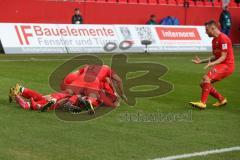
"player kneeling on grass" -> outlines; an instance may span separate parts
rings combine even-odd
[[[228,36],[223,33],[221,33],[217,26],[217,23],[214,21],[210,21],[206,23],[205,22],[206,32],[209,37],[213,37],[212,43],[213,57],[206,59],[201,60],[200,58],[196,56],[195,59],[192,60],[195,64],[208,63],[204,68],[205,69],[211,67],[209,71],[203,76],[202,80],[201,85],[200,85],[202,89],[201,100],[200,102],[190,102],[190,104],[194,107],[200,108],[201,109],[205,109],[207,101],[209,94],[218,100],[218,102],[214,103],[213,106],[218,107],[226,104],[227,103],[227,99],[218,92],[212,85],[213,82],[220,81],[229,76],[234,72],[235,64],[234,59],[234,55],[231,41],[228,37]]]
[[[94,114],[94,110],[92,106],[84,100],[81,96],[75,95],[70,95],[70,94],[66,92],[62,92],[62,93],[58,92],[47,95],[43,95],[35,91],[16,84],[15,87],[10,88],[9,96],[9,100],[10,104],[13,100],[17,101],[15,102],[20,105],[20,107],[26,110],[40,110],[38,111],[54,110],[62,106],[68,108],[65,108],[66,110],[74,112],[78,112],[82,111],[83,108],[88,110],[89,115],[90,114]],[[67,103],[71,103],[71,105],[64,105]]]

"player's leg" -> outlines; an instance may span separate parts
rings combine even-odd
[[[27,99],[33,98],[35,101],[39,101],[43,99],[44,99],[43,95],[39,93],[36,91],[32,90],[28,88],[26,88],[22,86],[17,83],[15,86],[15,87],[12,88],[12,93],[16,95],[20,94],[21,96]]]
[[[64,104],[61,104],[61,105],[65,111],[76,112],[80,112],[84,109],[82,108],[84,107],[80,106],[79,101],[81,100],[82,96],[80,95],[74,95],[69,98],[68,99]]]
[[[33,90],[26,88],[22,86],[17,83],[15,86],[10,89],[9,96],[9,101],[11,102],[15,97],[15,95],[20,95],[25,98],[27,99],[31,99],[32,98],[36,101],[38,101],[44,99],[43,95],[42,95],[39,93]]]
[[[67,99],[71,96],[68,94],[63,93],[59,92],[55,92],[57,93],[53,93],[49,95],[44,96],[44,97],[47,101],[47,103],[43,105],[42,109],[40,110],[43,112],[47,110],[53,110],[58,108],[59,106],[60,108],[60,104],[57,103],[61,101],[62,100]]]
[[[112,107],[118,107],[120,104],[119,99],[114,95],[107,92],[104,93],[103,91],[101,94],[101,98],[100,98],[102,102],[105,106]]]
[[[48,101],[45,99],[38,101],[34,101],[32,97],[30,100],[31,105],[31,109],[34,110],[40,110],[40,112],[47,103],[48,105]]]
[[[50,105],[50,107],[47,107],[49,111],[50,110],[55,110],[63,106],[65,105],[63,104],[66,104],[68,102],[69,98],[61,98],[63,99],[59,99],[55,104]]]
[[[212,83],[217,82],[215,81],[219,81],[229,76],[233,73],[234,69],[224,64],[220,64],[215,66],[214,66],[212,70],[208,73],[211,73]],[[213,87],[212,87],[210,91],[210,95],[212,96],[218,100],[217,102],[212,105],[216,107],[222,106],[227,104],[227,99],[222,95]]]
[[[210,95],[214,98],[220,101],[222,101],[224,98],[224,96],[222,95],[212,86],[210,90]]]
[[[220,65],[213,66],[209,72],[204,76],[201,85],[202,91],[201,102],[190,102],[190,104],[199,108],[205,108],[206,106],[207,99],[209,94],[218,99],[218,100],[219,101],[212,105],[215,106],[221,106],[226,104],[227,102],[226,98],[225,98],[210,84],[221,80],[227,77],[232,74],[233,70],[226,65],[224,64],[218,64]]]
[[[44,96],[36,91],[29,89],[30,88],[21,87],[20,92],[22,96],[28,99],[32,98],[34,101],[40,101],[44,99],[45,99]]]
[[[190,106],[191,104],[194,108],[195,107],[202,109],[205,109],[206,108],[206,104],[208,97],[210,93],[210,90],[212,86],[211,85],[211,80],[207,74],[203,76],[202,80],[200,85],[202,89],[201,96],[201,101],[199,102],[190,102]]]
[[[85,87],[83,94],[84,92],[83,96],[84,95],[83,99],[85,100],[85,106],[88,111],[88,114],[93,115],[91,114],[95,114],[95,112],[94,107],[95,107],[99,106],[101,102],[99,100],[100,96],[99,92],[100,92],[99,88],[94,89],[86,88]]]
[[[202,79],[202,81],[200,85],[202,89],[201,98],[201,102],[205,104],[207,103],[205,102],[207,102],[211,87],[212,87],[211,84],[211,80],[208,75],[204,75]]]
[[[84,110],[87,110],[88,114],[94,114],[95,112],[93,106],[94,105],[96,105],[94,101],[94,99],[92,99],[86,96],[82,97],[81,95],[73,95],[73,96],[68,99],[68,100],[63,106],[65,110],[73,112],[80,112]]]

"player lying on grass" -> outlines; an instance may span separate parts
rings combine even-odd
[[[94,114],[94,110],[92,106],[85,99],[85,97],[82,97],[78,95],[71,95],[67,92],[61,92],[63,93],[58,92],[47,95],[43,95],[35,91],[24,87],[17,84],[15,86],[10,89],[9,96],[9,102],[11,102],[15,99],[16,103],[20,105],[20,107],[26,110],[38,110],[42,111],[49,110],[54,110],[60,107],[64,107],[68,111],[77,112],[81,112],[83,109],[88,110],[89,115],[90,114]],[[69,105],[70,102],[71,105]]]
[[[77,95],[81,95],[84,99],[86,101],[92,106],[96,107],[100,106],[104,106],[115,107],[119,106],[119,99],[115,87],[118,87],[121,95],[123,96],[120,97],[127,97],[123,95],[123,89],[121,78],[118,75],[114,73],[110,67],[105,65],[85,65],[85,66],[79,69],[79,70],[69,74],[65,77],[61,86],[62,91],[64,92],[67,90],[73,94]],[[66,105],[70,106],[73,104],[69,103],[66,103]],[[114,85],[113,83],[114,80],[116,85]]]
[[[201,85],[200,85],[202,89],[201,100],[200,102],[190,102],[190,104],[194,107],[200,108],[201,109],[205,109],[207,105],[206,105],[209,94],[218,100],[218,102],[214,103],[213,106],[218,107],[226,104],[227,103],[227,99],[216,90],[212,85],[215,82],[220,81],[225,78],[231,75],[234,71],[235,66],[234,59],[234,55],[231,40],[225,34],[220,32],[215,21],[210,21],[206,23],[205,22],[206,32],[209,37],[213,37],[212,44],[212,49],[213,57],[211,57],[207,59],[203,59],[203,60],[196,56],[192,61],[196,64],[207,63],[207,65],[203,68],[205,69],[209,69],[207,68],[211,67],[209,71],[203,76],[202,80]]]
[[[77,110],[78,108],[78,111],[84,107],[88,109],[91,114],[95,113],[93,106],[97,107],[101,105],[115,107],[119,106],[119,102],[118,95],[115,89],[114,85],[112,81],[115,80],[118,87],[119,85],[121,92],[119,93],[123,93],[121,79],[115,74],[112,71],[108,66],[91,65],[87,65],[78,71],[70,74],[65,77],[64,82],[61,86],[63,91],[60,93],[55,93],[48,95],[44,96],[35,91],[23,87],[18,85],[10,89],[9,95],[10,99],[15,99],[16,101],[22,108],[27,109],[39,110],[43,111],[47,109],[56,109],[61,106],[63,106],[66,108]]]
[[[62,90],[70,90],[75,94],[80,94],[88,97],[89,102],[93,104],[94,108],[100,105],[116,107],[119,106],[119,97],[117,93],[115,88],[118,88],[120,94],[123,99],[126,99],[126,97],[123,93],[123,88],[121,78],[115,73],[112,70],[109,66],[105,65],[85,65],[85,66],[81,68],[77,71],[69,74],[65,77],[61,86]]]

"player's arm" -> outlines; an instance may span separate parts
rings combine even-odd
[[[124,93],[123,87],[122,80],[117,74],[113,74],[111,78],[116,81],[118,89],[119,89],[121,98],[126,101],[127,99],[126,95]]]
[[[194,59],[192,59],[193,64],[194,63],[197,64],[208,63],[210,61],[211,62],[215,60],[215,58],[216,57],[212,56],[206,59],[201,59],[197,56],[196,55]]]
[[[221,63],[224,62],[227,56],[228,51],[228,47],[227,40],[225,39],[220,39],[222,40],[218,43],[220,44],[221,56],[217,59],[213,61],[208,63],[204,68],[204,69],[208,69],[207,68]]]
[[[118,96],[116,91],[115,87],[110,79],[111,78],[106,77],[106,80],[109,85],[110,85],[114,92],[114,94]]]
[[[109,71],[111,71],[109,73],[109,77],[111,77],[112,81],[115,82],[116,82],[117,87],[120,93],[119,94],[119,95],[122,99],[126,101],[127,99],[126,95],[124,93],[123,84],[122,83],[122,79],[115,73],[114,72],[111,68]]]
[[[225,60],[227,56],[227,52],[223,51],[221,52],[221,56],[217,59],[214,61],[208,63],[204,68],[207,69],[209,67],[222,63],[224,60],[225,62]]]

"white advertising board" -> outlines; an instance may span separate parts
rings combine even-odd
[[[119,49],[118,46],[113,52],[143,52],[145,48],[141,43],[142,40],[149,40],[153,43],[147,48],[151,52],[198,52],[211,51],[211,39],[205,34],[205,30],[203,26],[177,26],[147,25],[89,25],[55,24],[40,24],[18,23],[0,23],[0,39],[4,50],[6,54],[23,54],[30,53],[34,54],[41,53],[104,53],[108,52],[104,48],[105,45],[110,42],[118,45],[123,41],[128,41],[132,42],[132,46],[126,50]]]

